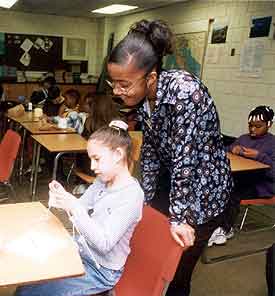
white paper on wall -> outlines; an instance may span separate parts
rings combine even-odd
[[[20,61],[24,66],[29,66],[29,65],[31,61],[31,57],[28,52],[26,52],[21,56]]]
[[[33,45],[33,43],[30,39],[26,38],[23,43],[22,43],[20,47],[26,52],[29,52],[30,48],[31,49]]]
[[[241,48],[240,63],[240,71],[245,73],[250,77],[258,77],[262,76],[262,67],[264,52],[264,45],[263,41],[255,39],[250,39],[245,42],[245,43],[242,49]]]

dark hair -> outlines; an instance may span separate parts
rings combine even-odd
[[[142,20],[132,25],[128,33],[124,39],[120,41],[116,47],[112,51],[109,58],[109,63],[116,63],[122,65],[126,63],[132,55],[134,59],[135,64],[138,69],[144,69],[147,74],[156,66],[157,73],[160,73],[162,66],[162,60],[164,56],[173,52],[172,47],[172,37],[173,35],[170,29],[166,23],[160,20],[152,21]]]
[[[54,86],[56,83],[56,81],[54,77],[53,76],[50,76],[46,77],[43,81],[43,83],[47,83],[51,85],[49,86]]]
[[[89,133],[90,134],[103,126],[107,125],[111,120],[117,119],[120,117],[119,114],[117,106],[115,104],[110,96],[101,94],[94,94],[92,99],[89,101],[90,111],[89,117],[87,119],[85,123],[86,128]]]
[[[55,86],[51,86],[48,90],[48,98],[51,100],[53,100],[60,96],[60,90],[58,86],[54,85]]]
[[[64,97],[69,96],[74,99],[76,106],[79,103],[81,96],[78,90],[76,89],[70,88],[72,89],[67,89],[69,90],[65,91],[64,96],[66,96]]]
[[[128,167],[130,167],[132,160],[131,156],[132,154],[132,141],[128,131],[121,128],[116,127],[104,126],[97,130],[90,136],[89,141],[92,140],[98,141],[112,150],[114,150],[118,148],[120,148],[124,150]]]
[[[249,113],[248,120],[249,122],[253,120],[253,121],[258,120],[259,120],[269,123],[267,124],[271,124],[273,120],[274,115],[274,111],[268,106],[267,106],[262,105],[255,108]]]

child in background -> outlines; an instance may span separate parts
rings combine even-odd
[[[34,104],[44,104],[46,99],[48,99],[49,95],[48,90],[49,92],[49,88],[56,85],[56,81],[54,77],[50,76],[47,76],[43,81],[39,90],[33,92],[31,96],[31,102]]]
[[[58,115],[61,117],[67,117],[69,113],[74,111],[78,112],[79,104],[81,97],[79,92],[75,89],[69,89],[63,95],[65,99],[63,105],[60,107]]]
[[[121,277],[127,257],[130,252],[129,243],[135,227],[141,218],[143,205],[144,194],[137,180],[132,177],[129,171],[130,159],[132,146],[126,123],[121,121],[113,121],[106,127],[100,129],[91,135],[87,148],[91,163],[91,168],[97,176],[96,180],[88,189],[82,197],[78,199],[68,192],[58,182],[53,181],[49,184],[50,192],[50,203],[55,207],[65,210],[68,214],[79,235],[77,241],[81,258],[86,272],[84,276],[74,278],[52,281],[43,284],[31,285],[18,288],[15,296],[57,296],[72,295],[77,296],[94,295],[112,289]]]
[[[60,94],[60,90],[58,86],[51,86],[48,90],[48,96],[43,106],[43,113],[47,116],[57,116],[60,108],[63,103],[64,99]]]
[[[274,187],[274,156],[273,154],[275,150],[275,136],[268,132],[272,125],[274,115],[274,111],[268,106],[258,106],[250,112],[248,117],[249,133],[241,136],[231,145],[229,147],[229,152],[264,163],[270,166],[271,168],[267,170],[263,170],[254,174],[247,174],[241,178],[235,178],[235,191],[241,193],[241,199],[260,198],[267,198],[271,197],[275,194]]]
[[[90,106],[90,111],[89,116],[86,121],[84,131],[82,135],[86,138],[87,138],[95,131],[105,125],[109,122],[114,119],[117,119],[121,117],[120,115],[117,107],[110,96],[109,95],[101,94],[95,94],[91,99],[89,104]]]
[[[89,116],[90,110],[89,102],[90,98],[85,96],[85,97],[79,104],[80,95],[77,90],[77,92],[73,91],[75,90],[71,90],[69,91],[70,95],[68,95],[66,91],[65,96],[65,102],[61,108],[64,111],[59,111],[59,115],[54,117],[48,118],[48,122],[49,121],[58,125],[59,125],[61,121],[64,121],[63,125],[67,128],[74,128],[78,134],[82,134],[86,120],[87,117]],[[63,107],[66,106],[65,108]]]
[[[266,164],[270,166],[270,169],[257,171],[258,172],[248,172],[234,173],[234,182],[235,184],[231,199],[234,206],[234,209],[230,218],[230,223],[233,225],[239,213],[241,199],[265,198],[269,198],[275,195],[275,157],[274,153],[275,149],[275,136],[268,132],[272,125],[274,115],[274,111],[269,106],[258,106],[249,113],[248,122],[249,133],[241,136],[232,144],[230,145],[228,150],[234,154],[255,160]],[[234,235],[231,230],[228,234],[221,228],[217,228],[212,235],[208,243],[209,247],[215,244],[223,244]]]

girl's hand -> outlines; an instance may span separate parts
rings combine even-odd
[[[73,195],[66,191],[62,185],[56,181],[54,179],[49,185],[49,190],[50,188],[49,195],[49,206],[62,209],[68,212],[69,212],[76,206],[77,200]]]
[[[171,225],[170,230],[171,234],[173,238],[180,246],[185,247],[189,247],[194,245],[195,237],[195,232],[194,228],[189,225],[185,223],[183,223],[179,225]]]
[[[239,155],[243,152],[243,147],[239,145],[237,145],[233,147],[231,152],[234,154]]]
[[[254,159],[258,156],[259,152],[258,150],[250,148],[243,147],[243,150],[242,155],[248,158],[250,158]]]

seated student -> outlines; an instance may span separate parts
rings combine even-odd
[[[69,95],[68,96],[66,91],[65,96],[65,103],[60,107],[62,111],[59,110],[59,116],[49,117],[48,120],[49,121],[58,125],[63,121],[64,126],[68,128],[73,128],[75,129],[77,133],[82,134],[82,133],[84,129],[84,125],[87,117],[88,117],[90,110],[89,103],[90,97],[85,97],[78,105],[78,100],[79,100],[78,96],[76,97]],[[62,107],[66,106],[66,109]],[[74,108],[72,107],[75,106]]]
[[[89,114],[85,122],[84,129],[81,135],[85,138],[88,139],[93,132],[104,126],[109,122],[115,119],[119,119],[121,117],[116,106],[112,100],[110,96],[102,94],[87,94],[89,101]],[[81,168],[81,172],[91,175],[91,171],[89,165],[89,161],[88,157],[86,153],[77,154],[77,159],[76,161],[77,167]]]
[[[60,107],[58,115],[61,117],[66,117],[70,112],[74,111],[78,112],[78,109],[81,96],[77,89],[68,89],[63,95],[65,100],[64,101],[62,106]]]
[[[60,94],[60,90],[58,86],[53,86],[48,89],[48,96],[43,106],[43,113],[47,116],[57,116],[60,108],[64,101],[64,99]]]
[[[72,295],[77,296],[94,295],[112,289],[121,277],[126,260],[130,252],[130,240],[135,227],[141,218],[144,198],[143,192],[137,180],[132,177],[129,171],[132,144],[127,129],[127,123],[120,121],[113,121],[109,125],[98,130],[89,138],[87,150],[91,161],[91,168],[97,176],[96,180],[88,189],[82,197],[78,199],[64,189],[60,183],[53,181],[49,184],[50,204],[67,212],[78,234],[76,241],[79,246],[79,251],[85,270],[85,275],[80,277],[57,280],[39,284],[20,287],[16,290],[15,296],[57,296]]]
[[[50,76],[47,76],[43,81],[39,90],[33,92],[31,96],[31,102],[34,104],[44,104],[49,95],[48,92],[49,88],[56,85],[56,81],[54,77]]]
[[[275,165],[274,160],[275,136],[268,132],[273,123],[274,112],[269,106],[258,106],[249,113],[248,122],[249,133],[242,135],[229,146],[228,150],[234,154],[259,161],[266,164],[270,165],[271,169],[254,172],[250,172],[234,173],[233,177],[234,177],[235,188],[232,194],[232,204],[234,205],[230,222],[232,226],[239,213],[240,201],[242,199],[265,198],[269,198],[275,195]],[[209,240],[208,245],[212,246],[214,244],[224,244],[227,240],[233,236],[232,228],[228,234],[222,228],[218,228],[214,232]]]

